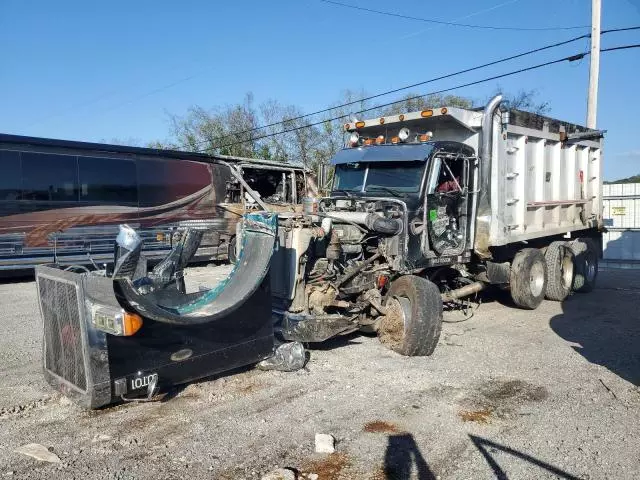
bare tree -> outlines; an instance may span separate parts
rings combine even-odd
[[[549,102],[545,101],[538,102],[536,99],[540,93],[536,90],[520,90],[515,94],[509,93],[505,93],[503,88],[498,85],[493,95],[503,94],[503,104],[508,108],[526,111],[541,115],[547,115],[551,110]]]
[[[384,108],[379,112],[381,116],[396,115],[403,113],[424,110],[444,106],[450,107],[471,108],[473,104],[472,100],[468,98],[454,95],[449,95],[433,94],[424,96],[414,93],[408,93],[398,102]]]

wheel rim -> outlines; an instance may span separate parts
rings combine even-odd
[[[532,266],[530,272],[530,291],[534,297],[538,297],[542,293],[544,285],[544,268],[542,264],[536,261]]]
[[[386,313],[383,323],[379,332],[380,340],[392,349],[396,350],[401,347],[406,333],[407,324],[407,320],[411,312],[411,302],[405,297],[394,297],[388,299],[385,305]]]
[[[560,265],[561,271],[562,286],[566,289],[571,288],[573,280],[574,268],[574,264],[572,256],[567,252],[563,257]]]
[[[403,325],[403,331],[406,330],[407,320],[411,313],[411,304],[409,299],[405,297],[394,297],[396,296],[390,298],[386,305],[387,311],[387,317],[396,320]]]

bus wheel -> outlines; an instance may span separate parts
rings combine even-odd
[[[421,277],[406,275],[395,280],[391,285],[385,301],[385,306],[387,313],[382,319],[378,328],[378,335],[381,342],[389,348],[405,356],[427,356],[432,354],[438,343],[442,325],[443,310],[441,296],[437,287],[431,282]]]
[[[527,248],[519,251],[515,256],[511,265],[510,284],[511,297],[516,305],[521,308],[533,310],[539,306],[545,296],[547,276],[545,258],[540,250],[532,248]]]
[[[553,241],[548,247],[545,253],[545,259],[547,270],[546,298],[550,300],[559,301],[563,301],[570,294],[574,279],[574,256],[569,246],[565,242],[557,241]]]
[[[234,236],[233,236],[229,239],[228,252],[227,250],[228,257],[228,261],[231,263],[235,264],[237,260],[237,242],[235,234]]]
[[[573,283],[573,290],[577,292],[591,292],[595,286],[598,270],[598,255],[596,250],[596,246],[593,240],[588,238],[579,238],[574,241],[569,243],[569,245],[575,257],[575,275]]]

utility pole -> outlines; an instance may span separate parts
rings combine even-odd
[[[592,16],[591,39],[590,65],[589,84],[587,104],[587,127],[592,129],[596,128],[598,90],[600,53],[601,10],[601,0],[592,0]]]

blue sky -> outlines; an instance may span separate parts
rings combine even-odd
[[[167,113],[182,114],[192,105],[207,107],[241,102],[246,92],[253,92],[257,104],[269,98],[300,106],[305,112],[320,109],[337,100],[344,88],[375,93],[409,84],[588,32],[584,30],[546,31],[496,31],[446,27],[352,10],[314,0],[286,0],[230,2],[195,0],[172,1],[156,0],[93,2],[70,0],[1,0],[0,5],[0,45],[3,51],[0,72],[0,132],[91,141],[132,138],[142,142],[167,138],[170,128]],[[534,28],[590,24],[590,0],[449,0],[389,2],[378,0],[340,0],[345,3],[414,16],[469,23]],[[605,178],[612,179],[640,173],[640,93],[640,49],[602,54],[598,127],[607,129]],[[506,91],[537,89],[540,99],[550,101],[553,117],[584,124],[588,75],[588,59],[559,65],[500,80],[500,84]],[[587,39],[558,49],[418,88],[420,93],[489,76],[589,49]],[[640,0],[603,0],[603,28],[640,25]],[[603,35],[603,47],[640,42],[640,31]],[[496,81],[454,92],[484,101],[496,88]]]

